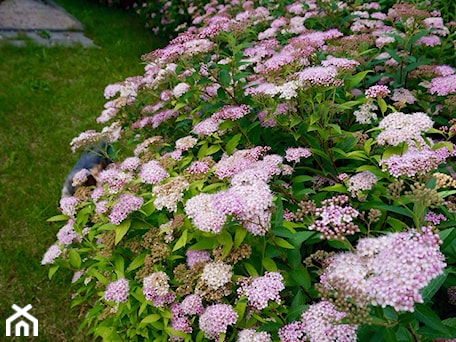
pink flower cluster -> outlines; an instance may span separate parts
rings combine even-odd
[[[220,335],[220,334],[228,332],[227,331],[228,326],[235,324],[237,320],[238,315],[230,305],[224,304],[213,304],[205,309],[205,310],[199,319],[199,327],[204,333],[205,337],[211,340],[218,340]]]
[[[218,111],[211,116],[212,119],[216,121],[219,120],[236,120],[241,118],[250,113],[251,108],[247,105],[243,104],[241,105],[226,105],[224,106]]]
[[[190,294],[183,299],[181,303],[181,307],[184,314],[189,315],[199,315],[203,313],[204,309],[202,302],[202,298],[198,295],[194,294]]]
[[[182,307],[179,303],[173,303],[170,307],[171,319],[170,323],[171,327],[172,328],[180,332],[186,333],[190,333],[193,331],[190,320],[185,316],[185,313]],[[181,338],[177,336],[175,336],[175,340],[181,340]]]
[[[60,206],[59,208],[63,214],[68,216],[70,217],[74,217],[76,213],[76,206],[79,204],[80,200],[75,197],[72,196],[68,197],[62,197],[60,200]]]
[[[360,63],[355,60],[346,58],[342,58],[330,56],[328,56],[327,59],[321,62],[322,66],[326,67],[329,66],[334,66],[339,69],[344,70],[354,70],[359,64]]]
[[[364,190],[370,190],[377,182],[377,178],[372,172],[368,171],[363,171],[354,175],[348,179],[347,184],[348,185],[347,189],[351,194],[354,197],[361,193]]]
[[[307,158],[311,156],[312,155],[310,151],[306,148],[300,147],[296,148],[289,148],[284,152],[286,153],[285,158],[288,162],[299,162],[301,158]]]
[[[251,167],[268,151],[269,151],[270,147],[266,146],[256,146],[254,148],[236,151],[230,156],[224,155],[218,163],[214,166],[216,176],[221,179],[231,177]]]
[[[149,184],[156,184],[160,182],[169,176],[168,172],[160,166],[156,160],[152,160],[142,165],[139,172],[139,177],[141,178],[142,182]]]
[[[131,128],[135,129],[139,128],[143,128],[147,126],[152,126],[152,128],[156,128],[162,124],[164,122],[165,122],[170,119],[177,116],[179,113],[177,110],[169,109],[168,110],[164,110],[156,113],[152,116],[147,116],[136,122],[132,124]]]
[[[438,214],[432,211],[428,211],[425,216],[424,219],[426,221],[431,223],[435,225],[437,225],[442,221],[446,221],[447,219],[448,218],[444,215],[440,213]]]
[[[447,160],[451,156],[455,154],[450,152],[446,146],[437,149],[433,149],[426,144],[423,143],[420,148],[411,143],[406,152],[401,155],[393,155],[386,159],[380,160],[380,165],[392,175],[397,178],[404,175],[410,177],[414,177],[418,175],[423,175],[433,170],[437,169],[439,165]]]
[[[83,168],[74,175],[72,181],[72,186],[76,187],[77,186],[84,184],[87,180],[89,175],[91,174],[90,171],[84,168]]]
[[[404,88],[398,88],[394,89],[393,94],[391,97],[392,100],[401,103],[406,104],[411,104],[415,103],[416,99],[412,93],[412,92]]]
[[[358,217],[359,212],[348,204],[349,200],[348,196],[344,195],[339,195],[322,201],[322,208],[316,208],[315,214],[316,218],[313,224],[308,227],[309,230],[315,230],[321,233],[320,238],[325,239],[344,240],[346,235],[352,235],[359,231],[359,227],[353,222],[354,218]]]
[[[271,337],[269,333],[264,331],[262,332],[258,332],[252,329],[243,329],[245,330],[241,330],[238,334],[237,341],[240,342],[270,342],[272,341]]]
[[[265,156],[261,161],[257,159],[270,148],[258,146],[252,149],[237,151],[230,157],[223,157],[220,162],[215,165],[215,174],[220,178],[231,177],[231,185],[227,190],[212,194],[203,193],[190,198],[185,205],[185,212],[198,229],[219,234],[229,214],[242,222],[243,226],[254,235],[263,235],[269,230],[272,204],[272,193],[267,183],[273,175],[281,174],[282,156],[274,155]]]
[[[430,88],[429,90],[431,94],[436,94],[440,96],[444,96],[456,92],[456,75],[454,74],[452,75],[437,77],[431,80]]]
[[[219,125],[226,120],[237,120],[249,114],[251,110],[249,106],[244,104],[240,105],[227,105],[223,106],[220,110],[216,112],[210,117],[199,122],[194,126],[192,131],[196,134],[202,136],[210,135],[215,133],[219,130]]]
[[[111,194],[115,194],[119,193],[124,190],[127,186],[133,179],[132,173],[122,171],[122,170],[112,167],[113,168],[106,169],[102,171],[98,174],[98,179],[101,185],[107,185],[107,191]]]
[[[212,203],[214,195],[212,194],[201,193],[187,200],[185,204],[185,211],[187,215],[192,221],[193,223],[199,230],[207,232],[211,232],[216,234],[220,233],[226,220],[226,216],[221,212],[217,210]]]
[[[414,311],[414,304],[424,302],[420,292],[431,280],[441,274],[446,266],[445,257],[439,250],[440,239],[438,234],[433,233],[431,227],[422,227],[420,232],[415,230],[399,233],[392,233],[376,238],[364,238],[359,240],[355,252],[338,254],[330,259],[330,263],[321,276],[321,283],[325,290],[338,293],[341,298],[352,300],[359,306],[373,305],[385,307],[390,306],[399,311]]]
[[[412,143],[417,140],[420,140],[422,132],[424,132],[432,128],[433,122],[427,114],[420,112],[409,114],[405,114],[401,112],[393,112],[385,117],[380,123],[378,127],[384,130],[377,136],[377,143],[380,145],[389,144],[387,145],[397,146],[400,142]]]
[[[130,194],[125,193],[120,196],[117,203],[115,203],[113,207],[109,216],[110,222],[117,225],[121,223],[130,213],[139,209],[142,207],[144,200],[143,198]]]
[[[154,306],[161,307],[166,304],[172,303],[175,299],[175,294],[169,291],[169,286],[168,282],[169,278],[165,272],[159,271],[160,272],[155,272],[150,275],[143,280],[143,293],[146,299],[152,301]]]
[[[338,71],[336,67],[332,65],[328,66],[318,66],[308,67],[299,73],[299,80],[303,85],[308,84],[312,86],[322,86],[326,87],[333,86],[339,86],[344,82],[340,79],[337,79]]]
[[[211,261],[210,255],[208,251],[202,250],[188,250],[186,253],[186,262],[188,267],[191,268],[200,263],[206,263],[210,261]]]
[[[113,301],[118,303],[125,302],[127,301],[129,290],[129,283],[127,279],[123,278],[122,278],[112,282],[110,282],[106,288],[104,296],[105,300],[109,301]]]
[[[220,122],[219,120],[215,120],[211,117],[201,121],[195,125],[194,126],[192,130],[195,134],[202,136],[210,135],[218,131],[219,124]]]
[[[59,245],[55,244],[51,246],[50,246],[43,256],[41,263],[42,265],[49,264],[53,264],[56,258],[58,258],[62,253],[62,251]]]
[[[138,168],[141,163],[140,159],[137,157],[128,157],[120,164],[119,168],[120,170],[129,171],[134,171]]]
[[[347,314],[337,311],[333,304],[327,301],[323,301],[316,304],[311,305],[308,310],[303,313],[300,321],[290,323],[279,329],[279,337],[281,342],[298,342],[302,341],[319,342],[330,342],[334,341],[347,342],[357,342],[357,337],[356,333],[357,325],[341,324],[342,320]]]
[[[210,169],[210,167],[208,163],[207,162],[199,161],[194,161],[185,171],[191,174],[203,174],[207,173]]]
[[[74,219],[69,219],[66,225],[61,228],[56,235],[58,240],[60,244],[67,245],[68,245],[75,242],[80,242],[82,238],[82,236],[78,234],[74,231],[74,224],[76,220]]]
[[[191,218],[195,226],[202,231],[212,232],[218,234],[223,227],[228,215],[233,215],[238,219],[242,221],[245,228],[254,235],[264,235],[269,228],[271,214],[270,209],[272,205],[272,194],[267,183],[261,179],[257,179],[257,173],[247,170],[232,178],[232,187],[225,191],[213,194],[202,193],[191,198],[185,203],[185,211],[188,217]]]
[[[365,96],[368,98],[383,98],[387,96],[390,92],[387,86],[383,85],[376,85],[369,87],[365,92]]]
[[[279,293],[281,291],[285,288],[282,275],[277,272],[266,272],[264,276],[244,279],[240,281],[240,286],[237,291],[239,296],[246,296],[248,300],[248,304],[257,310],[261,310],[267,307],[270,300],[280,304],[281,301]]]

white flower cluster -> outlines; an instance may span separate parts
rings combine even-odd
[[[220,261],[215,261],[217,262],[212,262],[205,265],[203,272],[201,275],[201,279],[212,289],[216,290],[223,286],[231,281],[232,274],[232,266],[224,263]]]
[[[433,122],[428,115],[422,112],[419,112],[411,114],[405,114],[401,112],[395,112],[386,116],[379,124],[379,128],[384,129],[377,137],[377,144],[382,145],[388,144],[396,147],[399,143],[404,142],[409,143],[421,139],[421,133],[428,130],[433,127]]]
[[[360,108],[353,113],[355,117],[356,122],[360,123],[361,124],[371,124],[372,120],[376,120],[378,115],[374,112],[379,109],[378,108],[373,102],[368,102],[366,103],[361,105]]]

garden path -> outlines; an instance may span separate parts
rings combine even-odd
[[[88,38],[84,36],[82,24],[76,19],[55,3],[50,0],[0,0],[0,42],[6,40],[10,43],[19,46],[25,45],[24,34],[40,45],[50,46],[59,45],[73,45],[80,44],[84,47],[95,47],[94,43]]]

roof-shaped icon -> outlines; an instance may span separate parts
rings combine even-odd
[[[33,330],[33,336],[38,336],[38,320],[28,312],[33,306],[29,304],[23,308],[20,307],[13,303],[12,308],[17,312],[12,315],[6,320],[6,336],[11,336],[11,327],[13,322],[22,317],[26,319],[31,322]],[[24,336],[29,336],[29,328],[30,324],[23,320],[21,320],[15,324],[15,336],[21,336],[21,330],[25,331],[24,332]]]

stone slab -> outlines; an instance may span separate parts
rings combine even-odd
[[[0,28],[5,29],[28,30],[55,30],[68,31],[75,30],[82,31],[82,25],[73,17],[62,9],[51,2],[44,2],[37,0],[5,0],[0,3]]]
[[[85,47],[95,47],[95,44],[88,38],[84,36],[82,24],[75,18],[51,0],[0,0],[0,42],[6,42],[18,46],[24,46],[26,43],[24,39],[24,35],[40,45],[48,46],[63,45],[67,46],[78,45]]]

